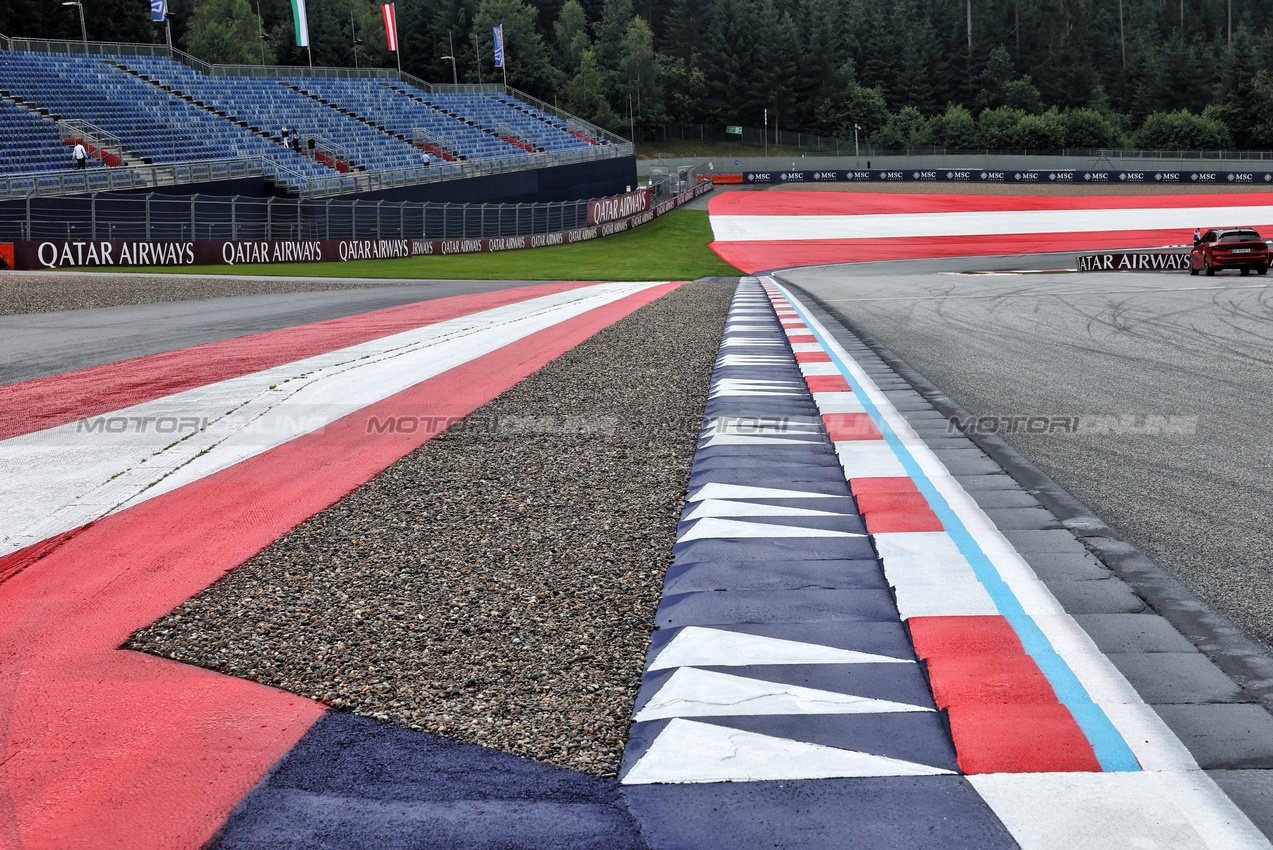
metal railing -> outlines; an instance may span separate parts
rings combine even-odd
[[[458,151],[458,147],[452,139],[444,134],[425,127],[413,127],[411,132],[410,141],[414,144],[426,144],[445,154],[456,155]]]
[[[523,236],[559,232],[587,226],[588,201],[512,204],[468,204],[373,201],[342,199],[308,199],[162,195],[154,193],[123,197],[92,195],[81,198],[29,198],[22,202],[0,205],[0,241],[59,239],[169,241],[217,240],[408,239],[466,239]]]
[[[129,167],[96,167],[87,169],[0,175],[0,199],[15,199],[83,194],[93,192],[113,192],[264,176],[266,163],[258,158],[244,158],[144,165]],[[270,162],[271,170],[283,172],[283,176],[303,185],[308,178]]]
[[[116,166],[124,164],[126,151],[121,140],[115,135],[89,122],[76,119],[59,119],[57,123],[58,132],[63,140],[74,139],[83,140],[97,149],[97,154],[91,158],[102,162],[106,154],[114,155],[117,159]]]
[[[699,183],[710,178],[713,172],[709,160],[704,160],[696,164],[678,166],[665,170],[651,169],[649,188],[651,193],[651,206],[661,203],[691,189]]]

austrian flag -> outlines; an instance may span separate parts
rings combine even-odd
[[[398,41],[396,31],[396,22],[395,7],[393,3],[382,5],[385,28],[388,44],[388,50],[395,53],[398,49]]]

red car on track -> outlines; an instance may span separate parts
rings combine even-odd
[[[1209,276],[1222,269],[1237,268],[1243,276],[1252,270],[1261,275],[1267,274],[1270,262],[1268,246],[1256,231],[1250,228],[1231,227],[1208,230],[1196,239],[1191,254],[1191,275],[1197,275],[1202,270]]]

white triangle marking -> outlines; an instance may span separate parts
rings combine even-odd
[[[708,499],[763,499],[796,498],[827,498],[838,494],[803,490],[792,490],[732,484],[709,483],[703,485],[687,497],[688,502],[702,501]]]
[[[868,714],[925,712],[933,709],[903,703],[767,681],[690,667],[679,667],[634,718],[637,722],[678,717],[788,715]]]
[[[952,771],[897,759],[791,740],[686,720],[677,719],[670,722],[623,780],[624,784],[681,783],[813,779],[847,777],[944,775]]]
[[[771,434],[750,435],[734,434],[713,435],[704,438],[700,444],[700,448],[723,445],[769,445],[780,444],[814,446],[821,446],[825,444],[818,434],[806,434],[792,433],[779,435]],[[801,435],[807,438],[800,439]]]
[[[740,517],[825,517],[848,516],[853,514],[826,511],[786,506],[776,506],[718,499],[701,500],[687,513],[682,517],[682,521],[686,521],[707,518]]]
[[[752,538],[863,538],[865,534],[823,529],[800,527],[776,524],[747,522],[721,518],[708,517],[696,521],[693,527],[688,529],[677,538],[678,543],[701,539]]]
[[[758,664],[810,664],[913,663],[904,659],[765,636],[692,626],[684,628],[668,643],[649,667],[650,671],[677,667],[700,666],[738,666]]]

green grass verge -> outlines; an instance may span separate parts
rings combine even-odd
[[[233,266],[119,268],[111,271],[223,275],[227,274],[317,277],[350,277],[396,279],[566,280],[689,280],[709,276],[738,276],[741,272],[718,257],[707,245],[713,238],[706,210],[675,210],[633,230],[577,244],[494,253],[352,261],[341,263],[257,264]]]

